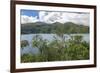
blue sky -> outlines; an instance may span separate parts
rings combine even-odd
[[[35,10],[28,10],[24,9],[26,10],[22,9],[21,11],[21,15],[25,15],[35,17],[36,15],[38,19],[39,17],[39,11]]]

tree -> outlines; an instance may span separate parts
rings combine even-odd
[[[58,61],[73,60],[82,60],[89,59],[89,43],[86,42],[82,40],[82,36],[79,35],[71,36],[72,37],[68,40],[66,40],[61,37],[56,37],[54,35],[54,40],[53,40],[50,42],[46,41],[48,40],[43,39],[41,35],[37,35],[33,37],[32,43],[33,47],[37,47],[38,48],[40,52],[38,54],[30,55],[32,54],[24,55],[23,54],[22,59],[23,61],[21,62],[37,62],[52,61]],[[58,39],[60,38],[60,40]],[[64,43],[63,41],[64,39]]]
[[[33,37],[32,43],[33,47],[37,47],[38,48],[40,53],[38,54],[41,56],[43,56],[43,60],[45,60],[46,62],[48,54],[47,53],[48,47],[47,43],[48,45],[48,41],[44,39],[39,35],[37,35]]]
[[[69,46],[67,50],[69,56],[68,56],[70,60],[77,60],[88,59],[89,57],[89,49],[88,48],[90,47],[86,45],[90,45],[83,42],[85,41],[82,41],[82,36],[72,36],[70,40],[69,41]]]
[[[28,42],[27,40],[22,40],[21,43],[21,47],[22,49],[30,44]]]

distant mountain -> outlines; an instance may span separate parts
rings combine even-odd
[[[35,23],[31,23],[21,24],[21,34],[25,34],[38,33],[53,33],[60,32],[66,34],[69,33],[69,34],[72,33],[89,33],[89,26],[87,26],[76,24],[71,22],[67,22],[63,24],[59,22],[57,22],[50,24],[42,22],[37,22]],[[63,32],[61,32],[61,31],[62,31]]]

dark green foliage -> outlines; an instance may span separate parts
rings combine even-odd
[[[89,44],[84,41],[82,41],[82,36],[76,36],[72,37],[69,41],[69,46],[67,51],[69,52],[67,52],[71,60],[77,60],[75,59],[79,60],[83,60],[81,59],[85,60],[83,59],[89,59]]]
[[[43,61],[41,62],[46,61],[45,56],[46,55],[36,54],[38,55],[33,54],[35,55],[31,54],[25,54],[21,56],[21,62],[25,63],[28,62],[39,62]]]
[[[33,47],[35,47],[39,48],[40,52],[39,53],[34,55],[30,54],[26,54],[21,57],[21,62],[39,62],[54,61],[58,61],[73,60],[84,60],[89,59],[89,43],[87,43],[84,41],[82,41],[82,36],[77,35],[75,36],[71,36],[71,39],[67,40],[67,41],[61,37],[60,38],[61,40],[58,39],[58,37],[54,37],[54,40],[50,42],[46,41],[48,40],[43,40],[41,36],[39,35],[37,35],[33,37]]]
[[[21,46],[22,50],[24,46],[25,47],[29,45],[28,41],[26,40],[22,40],[21,42]]]
[[[31,54],[23,54],[25,55],[21,56],[21,62],[33,62],[34,60],[34,56]]]
[[[62,32],[65,34],[68,33],[66,34],[71,33],[88,33],[89,32],[89,28],[90,27],[86,26],[75,24],[71,22],[63,23],[65,24],[59,23],[57,22],[52,24],[48,24],[41,22],[35,22],[37,23],[33,23],[21,24],[21,34],[25,34],[38,33],[57,33],[54,31],[56,31],[60,28],[64,29],[63,30]],[[58,30],[58,32],[59,32],[59,31]]]

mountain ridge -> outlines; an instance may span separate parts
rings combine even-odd
[[[62,24],[71,23],[76,25],[80,25],[87,26],[89,25],[78,24],[73,22],[69,22],[61,23],[60,22],[48,23],[40,21],[35,22],[25,23],[20,24],[22,25],[29,24],[39,24],[37,25],[44,24],[50,24],[51,25],[57,23]]]
[[[31,23],[21,24],[21,34],[25,34],[36,33],[56,33],[56,31],[60,31],[61,28],[63,31],[63,33],[66,33],[64,34],[69,33],[88,33],[89,31],[89,26],[82,25],[76,24],[72,22],[68,22],[63,24],[59,22],[54,22],[56,23],[49,24],[42,22],[34,22],[36,23]],[[58,30],[58,28],[59,28],[59,29]]]

